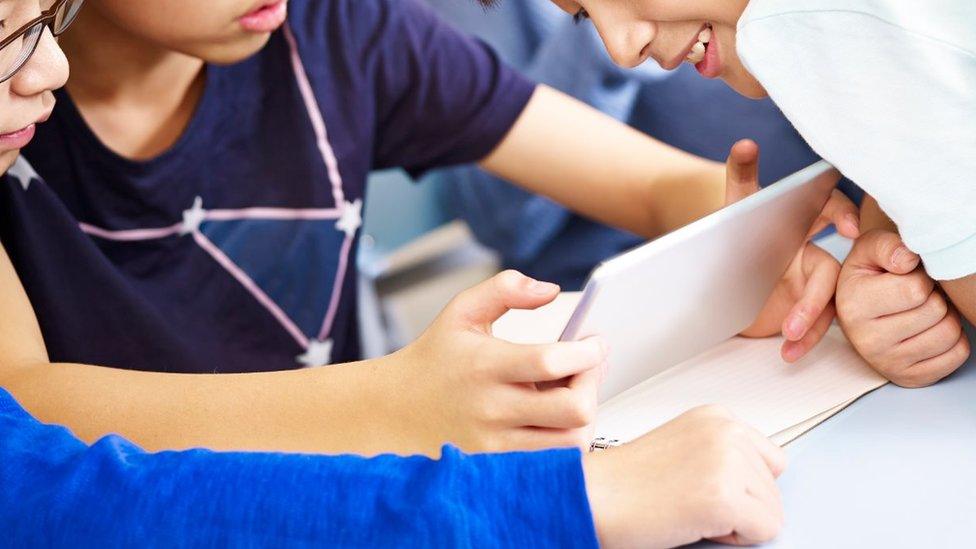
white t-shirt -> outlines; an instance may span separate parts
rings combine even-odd
[[[881,207],[897,224],[906,244],[922,257],[929,275],[944,281],[976,273],[976,0],[752,0],[738,24],[737,50],[747,69],[755,76],[813,149],[877,199]]]

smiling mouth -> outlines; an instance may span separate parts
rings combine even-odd
[[[706,22],[706,26],[698,33],[697,40],[692,46],[685,58],[688,61],[693,64],[701,63],[705,57],[708,43],[713,39],[713,31],[711,25]]]
[[[666,61],[659,61],[660,66],[664,69],[669,71],[677,69],[683,63],[689,60],[689,56],[693,56],[692,51],[698,47],[697,44],[702,43],[700,39],[707,29],[710,34],[705,36],[709,41],[713,39],[714,32],[711,23],[706,23],[702,24],[697,34],[689,41],[684,49],[675,56]],[[707,46],[707,43],[702,45]]]

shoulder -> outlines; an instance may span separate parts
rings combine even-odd
[[[738,41],[743,47],[743,57],[754,55],[760,41],[775,35],[789,41],[807,36],[815,39],[825,49],[831,47],[830,37],[857,34],[870,34],[892,38],[903,48],[919,43],[958,50],[976,57],[976,33],[971,32],[976,23],[976,3],[971,0],[944,0],[932,3],[920,3],[915,0],[751,0],[738,23]]]

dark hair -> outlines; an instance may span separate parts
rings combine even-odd
[[[497,4],[497,0],[477,0],[478,3],[487,8],[493,7]]]

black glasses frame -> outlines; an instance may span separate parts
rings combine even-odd
[[[27,23],[0,42],[0,50],[8,46],[23,37],[36,27],[41,26],[49,28],[55,37],[63,33],[70,25],[70,23],[60,30],[54,28],[53,24],[56,20],[59,12],[69,0],[58,0],[53,6],[40,14],[37,18]],[[11,78],[27,63],[34,54],[41,39],[35,41],[30,53],[24,57],[19,67],[11,68],[8,76],[0,81],[2,83]]]

